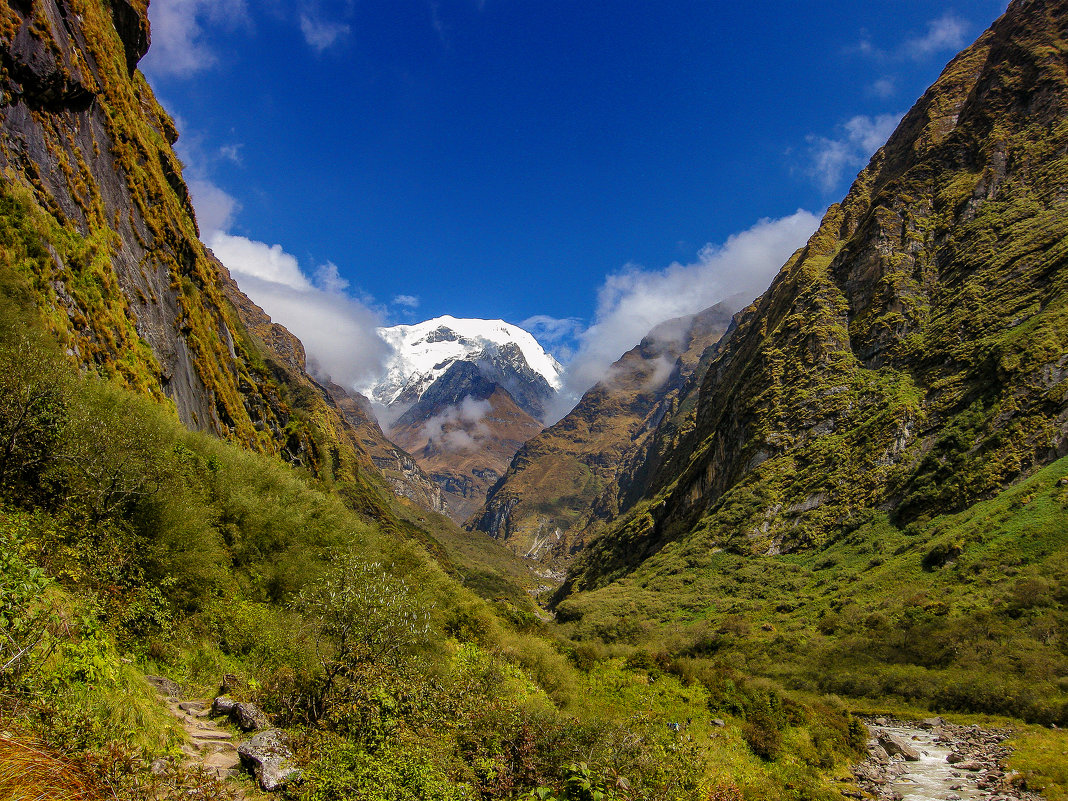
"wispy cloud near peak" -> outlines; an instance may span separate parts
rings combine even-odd
[[[660,270],[649,270],[633,265],[606,277],[599,291],[595,322],[578,336],[578,349],[566,368],[560,409],[554,410],[560,416],[590,387],[607,376],[611,364],[636,344],[656,326],[668,320],[696,313],[729,298],[742,298],[743,304],[760,294],[793,252],[803,245],[819,224],[819,217],[807,211],[799,210],[792,215],[779,219],[762,219],[750,228],[732,235],[722,244],[707,244],[698,254],[697,261],[687,264],[674,263]]]
[[[901,52],[905,57],[920,60],[942,52],[960,50],[967,42],[968,24],[951,13],[947,13],[943,16],[928,22],[926,34],[908,40],[902,45]]]
[[[207,25],[218,25],[228,29],[251,24],[245,0],[153,0],[149,7],[153,45],[141,65],[147,74],[154,76],[187,78],[212,67],[218,62],[218,55],[205,38]]]
[[[856,115],[840,127],[839,135],[835,137],[809,136],[807,140],[810,148],[808,172],[824,192],[836,191],[848,171],[859,170],[886,141],[896,128],[903,116],[901,112],[876,116]]]
[[[351,28],[347,23],[325,20],[314,14],[302,13],[299,19],[301,31],[307,44],[320,53],[325,52],[351,33]]]

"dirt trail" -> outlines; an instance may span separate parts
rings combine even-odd
[[[188,768],[200,768],[206,773],[222,780],[240,775],[240,760],[232,734],[217,726],[209,717],[211,702],[202,700],[182,700],[179,686],[170,680],[152,676],[145,677],[154,686],[167,708],[179,721],[191,742],[181,747],[186,759],[184,765]],[[234,787],[235,799],[243,801],[245,796],[242,790]]]

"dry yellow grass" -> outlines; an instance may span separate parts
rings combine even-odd
[[[87,801],[102,798],[85,780],[78,771],[60,757],[49,753],[38,746],[0,735],[0,801]]]

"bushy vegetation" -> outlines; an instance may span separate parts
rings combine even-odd
[[[570,646],[524,605],[481,599],[457,583],[413,540],[386,533],[326,485],[282,463],[180,427],[169,408],[71,368],[62,352],[15,303],[0,305],[0,403],[4,408],[0,463],[0,685],[7,760],[28,747],[40,756],[40,773],[75,789],[69,797],[95,798],[106,783],[128,798],[177,797],[203,778],[180,768],[181,731],[143,678],[144,671],[170,676],[194,695],[211,695],[224,675],[236,676],[236,695],[256,702],[291,734],[305,778],[285,791],[294,799],[661,799],[781,797],[787,784],[829,794],[829,776],[854,757],[858,744],[845,712],[797,704],[775,687],[748,688],[738,673],[736,690],[724,691],[722,675],[634,656],[628,661]],[[148,780],[147,762],[170,754],[172,769]],[[732,722],[723,729],[712,723],[713,711]],[[210,792],[225,798],[226,788],[209,782]]]

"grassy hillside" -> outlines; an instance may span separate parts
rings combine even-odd
[[[882,513],[872,512],[819,549],[778,556],[760,556],[699,536],[667,546],[633,573],[605,587],[564,600],[556,609],[570,636],[684,657],[695,664],[742,670],[772,678],[794,688],[871,701],[891,699],[919,708],[994,713],[1047,723],[1068,724],[1068,466],[1064,458],[994,498],[955,515],[942,515],[900,529]]]

